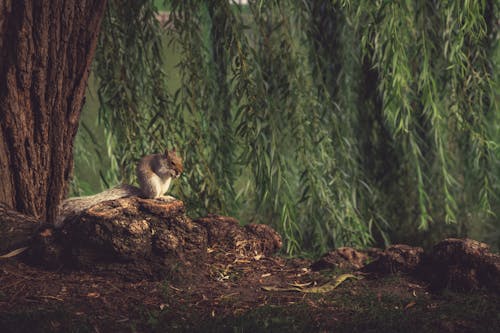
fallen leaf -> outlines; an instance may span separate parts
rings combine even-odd
[[[232,292],[234,293],[224,294],[226,295],[221,295],[214,300],[217,301],[222,301],[230,299],[234,297],[235,296],[237,296],[241,293],[237,292]]]
[[[89,293],[85,296],[92,298],[96,298],[100,297],[100,294],[97,292],[91,292]]]
[[[238,259],[236,259],[232,262],[237,263],[250,263],[251,261],[249,260],[237,258]]]
[[[52,235],[52,230],[48,228],[44,230],[45,231],[40,232],[40,236],[45,237],[53,236]]]
[[[262,286],[261,288],[265,291],[301,291],[300,288],[296,287],[286,287],[286,288],[271,286]]]
[[[408,287],[414,289],[416,288],[421,289],[423,288],[421,285],[413,283],[408,283]]]
[[[404,307],[404,309],[408,309],[414,306],[416,303],[417,302],[413,301],[409,303]]]
[[[64,301],[65,300],[59,297],[48,295],[42,295],[40,296],[36,296],[38,297],[46,299],[51,299],[60,301]]]
[[[306,303],[310,305],[311,307],[315,308],[319,308],[318,305],[311,300],[310,299],[306,299]]]
[[[312,282],[307,282],[305,283],[296,283],[290,284],[291,286],[296,287],[303,288],[308,286],[312,284]]]
[[[332,282],[325,283],[324,285],[305,288],[306,287],[300,287],[300,285],[291,285],[291,287],[283,288],[272,286],[263,286],[262,289],[266,291],[296,291],[306,293],[326,293],[332,291],[340,285],[341,283],[350,278],[358,279],[357,277],[351,274],[343,274],[338,277]]]
[[[1,254],[0,259],[4,259],[13,257],[27,250],[29,248],[27,247],[22,247],[17,249],[16,249],[4,255],[2,255]]]
[[[233,315],[240,315],[244,313],[245,313],[246,309],[242,308],[238,308],[233,311]]]

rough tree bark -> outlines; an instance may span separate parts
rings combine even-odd
[[[60,0],[0,0],[0,188],[0,201],[19,211],[51,222],[57,213],[57,207],[63,198],[72,168],[73,141],[77,131],[80,113],[84,102],[85,90],[92,60],[97,42],[100,25],[104,13],[106,0],[80,0],[76,1]]]
[[[28,262],[47,268],[64,268],[84,270],[97,274],[118,276],[132,281],[151,280],[159,280],[173,277],[191,281],[196,280],[196,276],[205,274],[211,263],[224,262],[229,258],[245,260],[274,255],[282,246],[281,236],[268,225],[250,224],[241,227],[235,218],[215,215],[211,215],[193,220],[185,214],[184,202],[177,200],[166,202],[162,200],[129,197],[100,203],[66,219],[62,229],[47,225],[39,227],[34,237],[27,242],[28,248],[24,257]],[[11,234],[22,235],[24,229]],[[27,222],[26,230],[33,224]],[[4,236],[0,232],[0,244]]]

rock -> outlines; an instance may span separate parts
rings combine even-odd
[[[459,239],[449,238],[440,242],[428,253],[424,253],[422,248],[400,244],[391,246],[383,251],[379,249],[356,250],[352,248],[340,248],[326,254],[319,260],[311,265],[312,270],[330,269],[335,268],[352,270],[361,269],[366,272],[386,274],[401,273],[411,274],[416,278],[429,283],[431,290],[437,291],[447,288],[457,291],[467,291],[482,288],[486,288],[500,294],[500,255],[491,253],[488,245],[471,239]],[[374,260],[367,264],[370,260]]]
[[[365,267],[367,271],[382,273],[413,273],[417,271],[421,263],[422,263],[424,251],[421,247],[414,247],[402,244],[397,244],[389,247],[379,254],[379,258]]]
[[[442,241],[434,246],[429,256],[429,261],[425,270],[425,277],[430,283],[432,289],[437,290],[445,288],[460,291],[467,291],[484,287],[500,293],[500,255],[491,253],[488,245],[471,239],[458,239],[450,238]]]
[[[229,217],[214,215],[210,215],[206,217],[195,219],[193,222],[200,225],[207,230],[208,240],[208,246],[212,248],[217,248],[227,252],[234,252],[241,256],[269,255],[273,254],[281,248],[282,242],[280,235],[273,229],[269,226],[260,224],[249,224],[241,227],[236,219]]]
[[[363,267],[370,261],[374,259],[373,255],[377,256],[375,251],[371,250],[371,253],[367,250],[363,251],[359,251],[353,248],[349,247],[342,247],[337,249],[326,254],[317,261],[311,265],[311,269],[316,271],[326,269],[356,270]]]

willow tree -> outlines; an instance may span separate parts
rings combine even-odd
[[[110,1],[99,48],[95,73],[98,80],[102,119],[106,126],[113,167],[112,177],[132,180],[132,161],[146,152],[162,149],[165,144],[178,146],[186,162],[186,172],[176,192],[187,202],[191,213],[230,213],[245,220],[273,224],[284,237],[289,254],[305,249],[320,252],[332,247],[344,245],[363,246],[378,242],[429,237],[427,233],[465,235],[470,227],[499,211],[499,150],[498,65],[499,53],[498,4],[494,1],[347,1],[316,0],[306,1],[250,1],[248,6],[235,5],[226,0],[196,1],[168,1],[169,21],[165,30],[161,28],[155,18],[154,1]],[[161,41],[165,40],[181,55],[175,72],[165,73]],[[180,78],[178,86],[168,89],[166,83],[176,75]]]
[[[57,206],[64,197],[66,186],[72,172],[73,160],[73,143],[78,127],[80,114],[85,97],[85,91],[91,63],[97,43],[97,39],[106,0],[58,1],[8,1],[0,1],[0,131],[0,200],[12,208],[48,221],[52,220],[57,213]]]

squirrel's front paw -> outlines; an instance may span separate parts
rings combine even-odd
[[[169,202],[177,200],[175,197],[171,196],[167,196],[169,195],[165,196],[160,196],[154,199],[159,200],[165,202]]]

